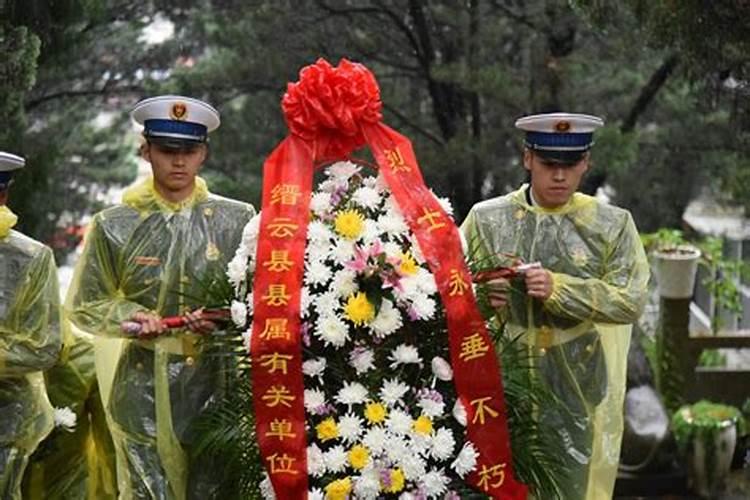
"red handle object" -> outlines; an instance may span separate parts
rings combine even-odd
[[[213,309],[211,310],[203,310],[199,319],[211,321],[220,321],[230,319],[231,313],[229,309]],[[161,319],[161,325],[166,329],[176,329],[185,327],[188,323],[188,318],[184,315],[178,316],[169,316]],[[121,322],[121,332],[136,336],[140,334],[142,330],[142,324],[136,321],[129,320]]]

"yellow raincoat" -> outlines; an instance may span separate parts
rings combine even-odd
[[[28,459],[39,443],[53,428],[53,410],[46,395],[43,371],[54,365],[60,353],[62,342],[59,293],[56,269],[52,252],[49,248],[11,229],[0,240],[0,499],[9,500],[21,499],[21,482]]]
[[[210,276],[223,275],[240,242],[243,228],[254,213],[252,206],[210,194],[200,177],[191,196],[179,204],[171,203],[159,197],[150,178],[125,192],[122,204],[98,213],[93,220],[67,297],[66,306],[74,325],[103,339],[120,339],[97,347],[97,371],[117,456],[117,477],[121,498],[158,499],[212,498],[217,464],[193,464],[190,455],[196,434],[194,422],[221,394],[226,374],[224,357],[202,356],[199,336],[184,330],[173,331],[154,340],[136,340],[122,333],[120,323],[139,311],[154,311],[163,316],[177,315],[203,305],[200,297]]]
[[[117,499],[114,448],[106,420],[98,387],[95,367],[93,336],[76,330],[71,337],[70,345],[66,347],[66,355],[52,368],[45,373],[49,398],[52,404],[57,408],[67,407],[76,414],[76,427],[71,431],[58,427],[45,439],[31,458],[24,481],[23,494],[25,500],[112,500]]]
[[[487,260],[482,267],[509,265],[508,252],[530,263],[538,261],[553,274],[553,294],[544,302],[526,296],[523,278],[512,279],[508,307],[499,314],[506,322],[506,333],[524,342],[535,360],[536,372],[564,404],[564,412],[540,407],[538,417],[543,424],[558,430],[567,451],[565,458],[567,472],[559,474],[565,500],[598,500],[611,498],[619,457],[627,358],[632,324],[639,316],[645,301],[649,270],[647,260],[631,215],[625,210],[599,202],[591,197],[576,192],[563,207],[548,209],[528,204],[525,186],[508,195],[478,203],[473,207],[462,226],[473,258]]]

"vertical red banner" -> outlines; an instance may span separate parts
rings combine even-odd
[[[277,497],[281,499],[306,499],[308,491],[304,399],[300,329],[300,297],[303,284],[304,258],[313,170],[312,152],[305,142],[291,135],[278,146],[265,162],[261,214],[253,291],[254,308],[251,347],[253,395],[258,445]]]

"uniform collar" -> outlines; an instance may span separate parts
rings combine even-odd
[[[576,209],[580,206],[586,196],[576,191],[564,205],[554,208],[546,208],[539,205],[531,203],[532,197],[531,188],[530,184],[524,183],[519,190],[514,193],[513,194],[514,199],[528,210],[536,213],[545,214],[564,214]]]
[[[18,219],[16,215],[7,207],[8,206],[3,205],[0,208],[0,239],[5,239],[9,235],[11,230],[16,224]]]
[[[178,212],[186,208],[190,208],[208,198],[209,193],[206,182],[200,177],[196,177],[195,188],[189,197],[179,202],[172,202],[163,198],[154,187],[153,177],[149,177],[125,190],[122,197],[123,204],[131,207],[140,212],[157,210],[167,212]]]

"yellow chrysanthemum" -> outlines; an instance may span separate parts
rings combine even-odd
[[[336,480],[331,482],[325,487],[326,497],[327,500],[346,500],[352,489],[352,480],[347,476],[346,478]]]
[[[335,231],[342,236],[350,240],[354,240],[359,237],[363,230],[365,219],[357,210],[346,210],[339,213],[336,217],[334,224]]]
[[[390,493],[396,493],[400,491],[404,488],[405,483],[405,479],[403,471],[400,468],[390,471],[390,485],[384,485],[383,491]]]
[[[402,275],[415,275],[418,269],[418,266],[415,260],[411,254],[411,252],[405,252],[400,255],[400,261],[399,269]]]
[[[317,436],[320,441],[323,442],[336,438],[339,436],[338,428],[334,418],[330,417],[317,424],[316,428]]]
[[[358,326],[368,323],[374,319],[375,315],[375,308],[369,301],[365,293],[361,292],[357,292],[356,294],[351,294],[348,298],[344,310],[344,316]]]
[[[348,458],[351,465],[355,470],[361,470],[368,464],[370,455],[368,450],[365,446],[361,445],[356,445],[350,449],[348,453]]]
[[[414,421],[413,426],[414,431],[418,434],[426,436],[431,434],[433,430],[432,420],[423,414]]]
[[[386,409],[384,405],[380,403],[373,403],[375,402],[366,404],[365,412],[364,414],[366,419],[372,424],[377,424],[382,422],[385,420],[387,413]]]

